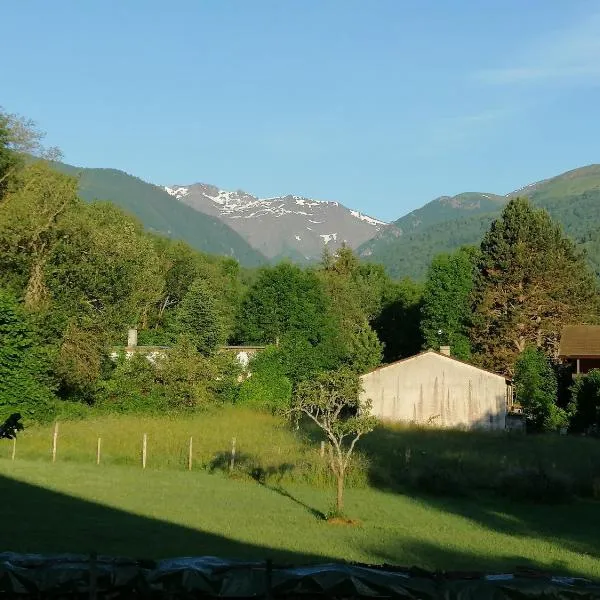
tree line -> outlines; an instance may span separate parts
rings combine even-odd
[[[243,268],[231,258],[201,253],[183,242],[155,235],[110,202],[80,200],[77,179],[52,168],[56,153],[43,148],[43,137],[30,122],[0,112],[0,412],[18,411],[30,419],[48,420],[59,414],[80,414],[87,405],[110,411],[162,411],[201,408],[229,401],[272,411],[288,412],[294,396],[327,373],[345,373],[354,378],[383,363],[404,358],[425,349],[449,345],[455,357],[516,378],[518,394],[535,428],[554,429],[578,412],[576,398],[560,399],[556,348],[563,324],[596,321],[598,313],[598,284],[583,255],[544,211],[533,208],[526,199],[510,200],[500,218],[492,223],[479,247],[468,247],[434,258],[424,283],[392,279],[381,265],[360,262],[351,249],[344,246],[332,254],[325,248],[320,264],[305,269],[286,261],[258,269]],[[129,327],[138,327],[140,344],[171,348],[157,366],[140,355],[110,359],[111,348],[122,346]],[[250,378],[221,346],[229,344],[266,346],[252,362]]]

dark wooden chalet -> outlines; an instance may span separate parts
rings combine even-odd
[[[559,351],[559,358],[564,362],[572,365],[574,374],[586,373],[592,369],[600,368],[600,326],[594,325],[574,325],[566,327],[562,330]]]

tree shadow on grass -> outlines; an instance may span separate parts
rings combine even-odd
[[[294,470],[295,466],[290,463],[263,466],[257,457],[247,454],[236,454],[233,468],[231,468],[231,452],[220,452],[215,454],[209,465],[209,471],[213,473],[217,471],[228,473],[234,476],[247,476],[264,488],[289,500],[306,510],[309,514],[318,520],[325,520],[326,516],[323,512],[310,506],[294,496],[281,486],[283,478]]]
[[[384,491],[405,494],[438,511],[455,514],[501,533],[543,539],[560,544],[570,550],[600,558],[600,502],[589,500],[567,501],[561,478],[568,479],[569,475],[592,479],[596,467],[591,463],[600,458],[600,445],[591,440],[564,439],[559,436],[526,436],[517,434],[474,432],[432,429],[380,427],[363,439],[360,450],[368,459],[370,485]],[[528,497],[518,500],[513,497],[519,492]]]
[[[257,561],[272,560],[276,563],[297,565],[328,562],[342,562],[339,558],[316,553],[301,553],[244,542],[207,532],[134,514],[118,509],[0,476],[0,509],[2,516],[0,531],[0,550],[27,553],[93,553],[142,559],[151,559],[180,556],[216,556],[224,558]],[[391,544],[370,549],[375,562],[396,563],[399,555],[411,557],[411,563],[420,567],[438,570],[483,570],[488,572],[509,571],[521,564],[538,570],[544,567],[517,556],[502,556],[486,558],[427,543],[398,541],[398,545]],[[569,572],[562,564],[556,564],[557,572]],[[282,537],[290,534],[282,530]]]

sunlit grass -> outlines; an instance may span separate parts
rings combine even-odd
[[[600,578],[598,503],[584,501],[574,506],[539,507],[489,499],[485,501],[441,501],[367,489],[352,489],[347,492],[347,512],[361,523],[354,527],[331,525],[314,517],[312,510],[325,512],[333,499],[331,491],[304,485],[285,485],[286,495],[250,480],[237,481],[218,474],[125,466],[33,461],[21,460],[0,459],[0,494],[3,518],[0,539],[2,550],[41,552],[96,552],[141,557],[159,557],[181,555],[208,555],[296,562],[330,560],[416,565],[430,569],[480,569],[486,571],[507,571],[523,565]]]
[[[228,470],[232,448],[232,439],[236,439],[235,471],[239,474],[260,469],[280,481],[308,482],[320,486],[329,484],[331,477],[326,461],[320,454],[319,440],[312,440],[301,430],[295,430],[284,420],[271,415],[227,406],[218,410],[196,414],[171,416],[111,415],[93,416],[87,419],[59,422],[58,427],[56,462],[73,462],[96,465],[98,438],[101,438],[101,465],[129,465],[142,467],[142,436],[147,435],[147,468],[154,469],[187,470],[189,462],[189,441],[192,436],[192,470]],[[51,461],[54,425],[29,427],[19,436],[16,447],[15,459]],[[349,485],[365,485],[367,473],[357,458],[349,473]],[[11,458],[13,449],[10,443],[0,444],[0,457]]]

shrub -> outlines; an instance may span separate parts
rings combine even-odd
[[[164,398],[157,386],[155,380],[155,366],[151,363],[142,354],[135,354],[128,358],[124,354],[120,354],[109,377],[99,382],[98,399],[99,407],[110,412],[122,413],[137,412],[154,412],[164,409],[165,405]]]
[[[280,351],[274,347],[269,347],[253,359],[249,365],[250,376],[240,385],[238,400],[240,404],[275,413],[282,413],[290,408],[292,389],[292,384],[290,380],[285,374],[285,368],[282,364]]]
[[[25,419],[44,421],[50,420],[53,415],[55,397],[53,391],[54,385],[50,375],[50,363],[48,354],[38,342],[26,315],[22,312],[16,300],[0,289],[0,421],[14,412],[20,412]]]
[[[569,406],[570,422],[571,429],[576,432],[592,432],[596,434],[600,433],[600,369],[593,369],[586,375],[577,376],[571,389],[572,397],[572,401]]]
[[[556,375],[548,360],[542,351],[532,347],[527,347],[519,356],[516,363],[514,380],[517,399],[521,405],[526,416],[528,425],[533,431],[552,431],[566,424],[566,413],[556,405],[558,387]]]

